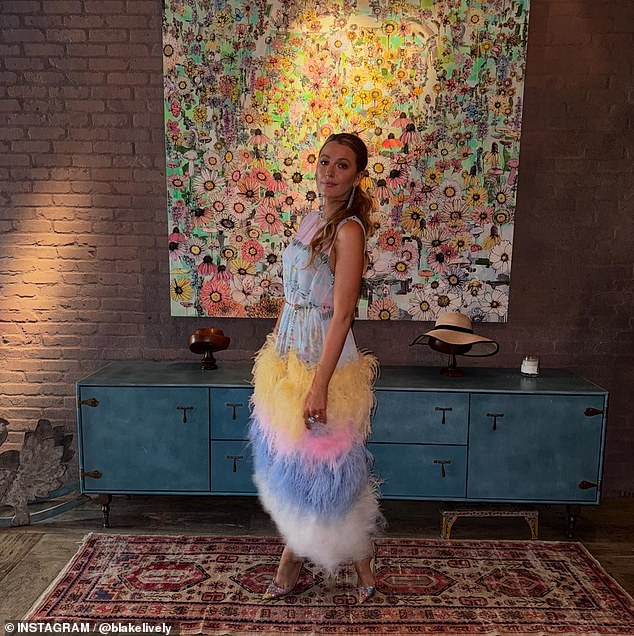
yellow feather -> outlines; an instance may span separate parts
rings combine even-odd
[[[275,337],[271,336],[256,356],[253,371],[253,403],[270,417],[269,425],[296,441],[306,431],[303,416],[304,404],[315,374],[315,368],[308,365],[294,352],[282,357],[276,352]],[[372,386],[378,371],[378,360],[370,353],[360,353],[359,357],[345,363],[334,372],[329,384],[327,411],[328,427],[334,430],[352,424],[364,439],[371,431],[370,414],[375,400]]]

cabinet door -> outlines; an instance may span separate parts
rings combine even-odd
[[[376,390],[377,405],[372,419],[372,441],[381,442],[421,443],[426,444],[467,444],[469,395],[450,392],[431,392]]]
[[[96,406],[81,405],[80,421],[81,462],[83,471],[100,471],[100,478],[84,476],[81,487],[88,492],[168,492],[209,491],[209,392],[208,388],[132,387],[80,387],[80,400],[96,399]]]
[[[217,494],[235,493],[248,494],[254,494],[256,490],[252,480],[253,467],[249,443],[245,441],[221,441],[213,440],[211,444],[211,487],[213,492]]]
[[[214,388],[211,392],[212,411],[211,430],[211,438],[216,439],[245,439],[247,435],[247,428],[250,416],[249,402],[253,389],[227,388]]]
[[[468,497],[474,499],[502,499],[572,502],[591,502],[599,500],[598,488],[582,489],[581,482],[599,483],[602,440],[603,414],[591,416],[584,413],[590,407],[603,412],[604,402],[601,396],[557,395],[472,395],[468,473]]]
[[[432,499],[436,498],[443,499],[464,498],[466,487],[466,446],[387,444],[370,443],[368,447],[375,459],[373,471],[381,481],[380,489],[383,497]]]

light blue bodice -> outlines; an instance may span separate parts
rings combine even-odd
[[[282,355],[292,350],[296,351],[301,359],[311,365],[316,364],[319,360],[328,328],[333,315],[334,275],[329,264],[329,252],[322,252],[316,255],[312,264],[308,265],[310,258],[310,242],[317,231],[322,227],[324,222],[319,213],[315,212],[308,215],[302,220],[297,235],[285,250],[283,256],[283,275],[285,299],[278,331],[277,344],[278,352]],[[347,335],[338,365],[359,355],[351,329]],[[338,224],[337,231],[343,223],[352,220],[362,224],[356,217],[349,217]]]

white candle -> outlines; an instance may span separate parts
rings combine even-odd
[[[539,371],[539,359],[535,356],[531,356],[529,355],[524,358],[521,365],[521,373],[525,375],[538,375]]]

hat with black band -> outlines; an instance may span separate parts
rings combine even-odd
[[[468,316],[457,312],[447,312],[439,315],[433,329],[415,339],[411,344],[428,344],[432,338],[448,344],[465,346],[470,345],[469,349],[461,355],[483,357],[494,355],[499,349],[498,343],[491,339],[474,334],[471,321]]]

